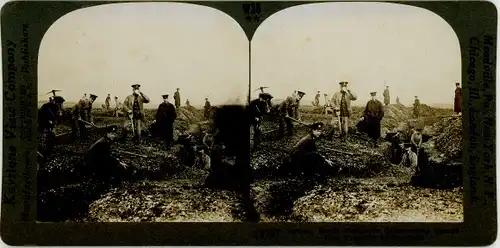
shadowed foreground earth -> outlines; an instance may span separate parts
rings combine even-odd
[[[91,132],[90,140],[57,146],[54,158],[43,168],[39,168],[39,186],[38,220],[43,221],[92,221],[115,222],[162,221],[219,222],[246,220],[248,212],[257,212],[261,221],[326,221],[343,222],[347,221],[396,222],[455,222],[463,220],[463,199],[462,187],[452,186],[436,188],[423,188],[410,185],[410,180],[415,169],[389,163],[386,157],[387,141],[376,148],[371,147],[364,135],[352,135],[348,143],[343,143],[337,139],[329,140],[323,139],[318,142],[319,150],[343,170],[338,174],[315,180],[307,180],[279,175],[277,168],[287,157],[286,151],[308,132],[303,126],[295,125],[295,136],[277,140],[273,131],[278,125],[270,119],[262,125],[265,133],[261,149],[254,151],[251,156],[254,176],[251,192],[253,202],[249,203],[231,191],[206,188],[202,187],[208,172],[200,168],[184,168],[176,157],[181,147],[177,146],[167,152],[163,151],[160,142],[147,137],[143,145],[137,146],[131,142],[115,145],[122,150],[147,155],[149,158],[139,158],[120,153],[120,158],[134,170],[121,184],[109,185],[94,181],[84,181],[80,175],[84,151],[103,134]],[[425,145],[433,161],[441,164],[460,163],[461,139],[461,119],[446,117],[429,118],[422,119],[426,127],[423,132],[433,137]],[[397,129],[404,131],[413,124],[407,120],[412,111],[402,106],[390,105],[386,110],[386,117],[383,122],[383,134]],[[191,124],[202,121],[202,111],[182,108],[175,126],[175,138]],[[330,121],[311,106],[303,106],[302,120],[307,123],[320,120],[325,122]],[[121,124],[122,118],[106,117],[107,112],[96,112],[96,125]],[[426,116],[451,115],[452,110],[428,109]],[[331,152],[328,148],[350,152],[354,155]],[[151,122],[155,111],[149,110],[146,115]],[[67,132],[69,128],[61,127],[56,132]],[[355,109],[358,116],[361,109]]]

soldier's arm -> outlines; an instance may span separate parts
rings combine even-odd
[[[357,96],[353,93],[350,91],[349,90],[350,100],[352,100],[353,101],[357,99]]]
[[[128,109],[130,98],[128,97],[126,97],[122,105],[123,110],[126,112],[130,111],[129,107]]]
[[[140,93],[143,98],[143,102],[145,103],[149,103],[150,101],[150,100],[144,93],[140,92]]]

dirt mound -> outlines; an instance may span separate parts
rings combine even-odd
[[[448,118],[445,118],[440,121],[436,123],[428,130],[437,136],[430,140],[434,142],[434,146],[448,158],[453,159],[460,159],[462,154],[463,146],[463,138],[462,117],[452,117]]]
[[[160,222],[164,221],[197,222],[228,222],[235,221],[232,208],[237,204],[235,194],[229,191],[213,190],[203,188],[198,185],[193,184],[193,180],[181,180],[183,179],[158,182],[152,182],[144,181],[122,187],[117,189],[113,189],[101,198],[90,205],[89,216],[89,220],[104,222],[130,222],[149,221]]]
[[[410,110],[402,105],[394,104],[392,104],[384,107],[384,117],[381,122],[381,126],[386,129],[391,130],[397,129],[400,124],[401,123],[406,120],[410,118],[411,115]]]
[[[441,191],[429,189],[420,189],[412,187],[405,183],[392,179],[356,179],[347,178],[338,180],[332,180],[324,185],[318,185],[304,196],[299,198],[293,205],[293,218],[304,221],[325,222],[333,221],[338,222],[367,221],[381,222],[394,221],[398,222],[433,221],[437,222],[448,221],[460,221],[463,217],[462,196],[461,189]]]

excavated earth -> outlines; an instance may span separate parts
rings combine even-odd
[[[179,146],[165,152],[160,142],[148,137],[140,147],[131,142],[115,144],[118,149],[148,156],[144,158],[119,153],[120,159],[132,168],[133,173],[118,185],[107,185],[93,180],[85,181],[81,175],[83,170],[83,154],[88,147],[104,133],[92,131],[89,140],[57,146],[53,159],[39,170],[39,191],[38,220],[43,221],[85,221],[118,222],[161,221],[202,222],[229,222],[246,220],[244,213],[257,212],[261,221],[325,221],[344,222],[348,221],[401,222],[454,222],[463,220],[463,199],[462,187],[453,187],[446,189],[427,188],[412,186],[410,181],[415,169],[391,164],[385,155],[388,141],[376,148],[372,147],[364,135],[352,134],[348,142],[341,142],[338,138],[318,140],[318,150],[342,169],[339,173],[314,180],[308,180],[280,175],[277,170],[287,159],[289,149],[307,133],[307,129],[296,123],[293,136],[278,140],[276,136],[277,123],[271,118],[263,123],[264,139],[261,148],[251,152],[251,162],[254,178],[251,188],[251,204],[232,191],[205,188],[201,186],[209,172],[200,168],[184,168],[177,158]],[[431,136],[428,147],[432,160],[441,163],[458,163],[461,149],[456,137],[452,139],[446,138],[454,135],[461,138],[461,118],[440,118],[425,129]],[[408,121],[411,109],[400,106],[391,105],[386,108],[386,120],[382,124],[384,129],[392,131]],[[192,124],[203,121],[201,111],[192,109],[182,109],[175,130],[175,136],[191,128]],[[305,105],[302,115],[303,122],[322,121],[329,124],[330,118],[320,114],[320,110]],[[96,116],[96,125],[121,125],[123,119],[102,115]],[[146,115],[149,122],[153,119],[154,111],[149,110]],[[331,148],[353,154],[332,152]],[[361,109],[357,109],[354,115],[359,116]],[[435,110],[439,114],[447,111]],[[67,130],[60,128],[61,133]]]

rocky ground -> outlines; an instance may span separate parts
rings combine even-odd
[[[463,220],[462,188],[437,189],[412,186],[409,182],[416,169],[391,164],[386,157],[387,142],[374,149],[363,135],[352,135],[347,143],[336,139],[319,141],[319,150],[343,169],[340,174],[317,180],[307,180],[277,175],[276,170],[287,158],[287,150],[307,133],[307,129],[296,124],[295,135],[278,141],[275,136],[276,123],[269,119],[263,126],[265,132],[272,131],[265,135],[262,147],[251,154],[251,164],[255,178],[251,192],[253,201],[249,204],[230,191],[211,189],[201,187],[208,172],[201,168],[184,168],[177,158],[179,146],[165,152],[160,141],[147,138],[142,146],[136,146],[130,142],[116,145],[118,149],[146,155],[148,158],[139,158],[124,154],[119,155],[122,160],[133,168],[134,174],[118,185],[107,185],[94,181],[82,181],[79,171],[82,165],[84,151],[102,134],[92,133],[90,140],[56,147],[56,156],[43,168],[39,168],[39,221],[90,221],[115,222],[164,221],[226,222],[245,220],[241,212],[255,211],[262,221],[326,221],[343,222],[347,221],[396,222],[451,222]],[[425,132],[433,137],[426,144],[433,161],[441,164],[460,163],[461,120],[456,118],[436,117],[432,120],[421,121],[426,127]],[[386,118],[383,123],[384,132],[407,128],[413,124],[408,121],[411,110],[402,106],[392,105],[386,108]],[[182,109],[176,127],[176,136],[202,120],[201,110]],[[329,123],[329,118],[322,115],[314,107],[303,106],[303,122],[323,121]],[[96,124],[100,126],[119,124],[124,120],[101,113],[96,118]],[[450,110],[433,110],[432,116],[448,115]],[[151,122],[155,111],[147,111],[147,118]],[[332,152],[331,148],[353,154]],[[59,128],[58,132],[63,133],[69,129]],[[361,110],[355,110],[358,116]]]

